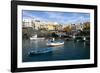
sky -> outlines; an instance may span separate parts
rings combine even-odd
[[[48,11],[42,11],[28,10],[22,10],[22,15],[23,19],[33,19],[42,21],[47,22],[55,22],[61,24],[75,24],[79,23],[88,22],[90,21],[90,14],[89,13],[85,13],[71,12],[62,12]]]

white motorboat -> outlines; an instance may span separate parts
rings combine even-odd
[[[53,41],[48,41],[46,45],[49,46],[57,46],[64,45],[64,41],[59,40],[61,41],[54,41],[54,38]]]
[[[52,43],[47,43],[47,46],[56,46],[63,45],[65,43],[63,42],[50,42]]]
[[[37,38],[37,34],[35,35],[31,37],[30,36],[30,40],[42,40],[46,38]]]

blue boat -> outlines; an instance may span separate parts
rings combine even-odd
[[[27,54],[31,55],[35,55],[48,53],[53,51],[52,47],[48,47],[50,48],[37,48],[39,49],[35,51],[31,51]]]

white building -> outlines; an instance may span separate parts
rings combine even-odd
[[[32,19],[23,19],[22,24],[23,27],[32,27]]]
[[[64,27],[56,22],[46,22],[38,20],[32,19],[23,19],[23,27],[31,27],[36,30],[42,29],[51,30],[62,30],[62,27]],[[65,26],[65,25],[64,24],[64,26]]]

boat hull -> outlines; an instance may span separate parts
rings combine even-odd
[[[47,46],[59,46],[64,45],[64,42],[60,43],[47,43]]]
[[[44,40],[44,38],[30,38],[30,40]]]
[[[40,50],[35,51],[31,51],[27,53],[30,55],[37,55],[41,54],[50,53],[54,50],[51,49],[53,48],[51,47],[47,48],[46,49],[44,48],[37,48]]]

